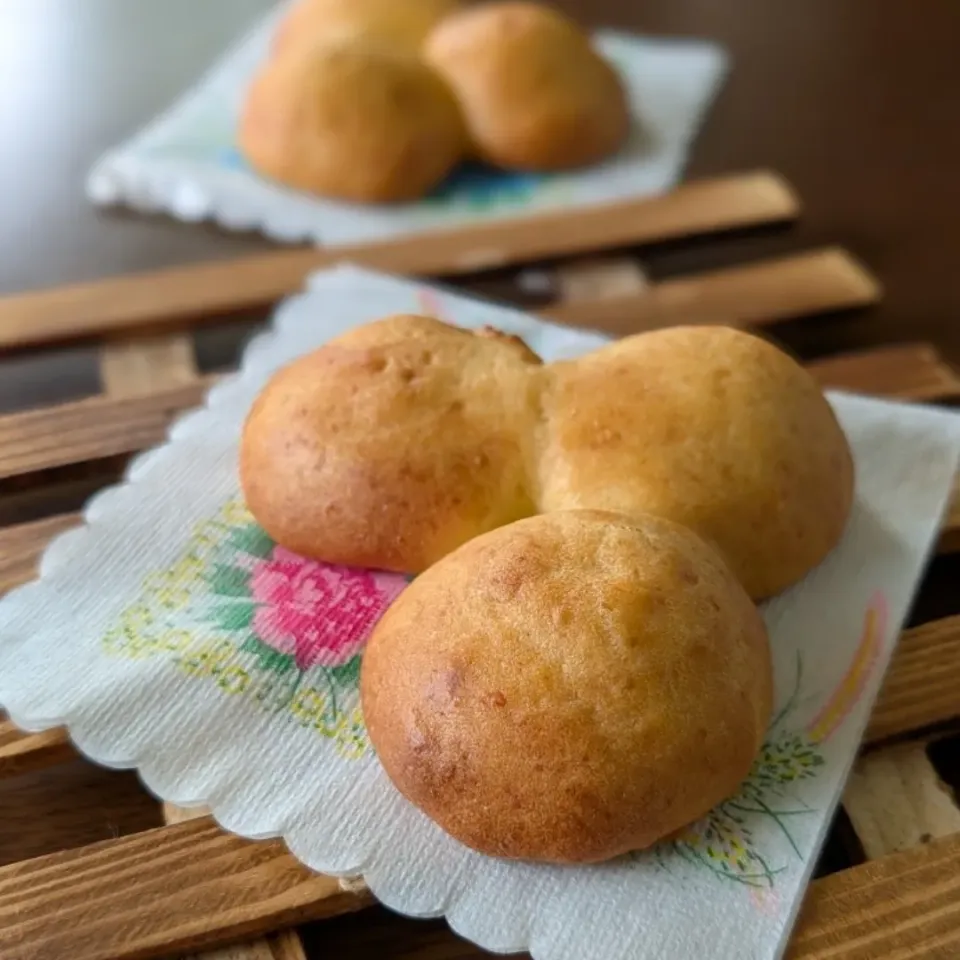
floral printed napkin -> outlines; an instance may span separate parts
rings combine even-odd
[[[845,539],[831,557],[801,584],[764,606],[774,651],[778,708],[765,745],[741,791],[670,843],[602,865],[565,868],[483,858],[445,835],[393,790],[369,745],[358,703],[357,682],[363,644],[378,616],[405,587],[405,577],[310,562],[274,544],[255,523],[240,498],[236,466],[239,429],[249,406],[272,370],[352,326],[391,312],[431,310],[469,328],[489,324],[520,335],[547,359],[576,355],[604,342],[598,335],[551,326],[518,312],[346,266],[316,275],[308,292],[280,307],[272,329],[250,344],[240,373],[212,391],[205,406],[173,426],[169,442],[135,461],[124,484],[102,493],[86,508],[86,526],[58,537],[42,559],[41,578],[0,602],[0,703],[28,730],[65,724],[80,749],[102,764],[138,768],[150,789],[181,806],[208,802],[223,826],[249,837],[283,836],[296,856],[319,871],[364,876],[381,901],[411,916],[445,915],[455,930],[493,951],[531,950],[538,960],[710,957],[714,960],[773,960],[780,955],[945,507],[960,450],[960,420],[951,412],[842,395],[831,398],[852,443],[858,474],[857,502]]]
[[[392,206],[366,207],[323,200],[288,190],[257,177],[245,163],[235,144],[236,122],[247,85],[266,56],[276,23],[290,4],[284,3],[261,22],[175,105],[124,144],[110,151],[96,163],[88,179],[88,194],[95,203],[126,204],[145,211],[161,210],[185,221],[213,219],[226,229],[259,229],[275,240],[289,242],[351,243],[565,206],[592,204],[665,191],[679,180],[689,147],[726,73],[726,56],[720,47],[707,42],[645,39],[605,30],[596,36],[599,48],[619,71],[625,83],[637,121],[632,138],[619,155],[608,162],[583,172],[545,176],[497,172],[474,166],[463,166],[423,202]]]

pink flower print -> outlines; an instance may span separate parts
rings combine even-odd
[[[256,564],[250,579],[252,596],[258,607],[251,624],[259,639],[279,652],[292,655],[299,669],[304,670],[317,664],[329,667],[345,664],[360,652],[373,627],[387,607],[407,584],[403,576],[325,564],[303,558],[277,545],[269,558]]]

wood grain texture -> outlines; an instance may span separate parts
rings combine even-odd
[[[160,390],[140,397],[118,399],[106,396],[0,417],[0,479],[12,477],[46,469],[129,453],[151,446],[164,439],[168,427],[177,414],[199,404],[210,381],[203,380],[181,387]]]
[[[458,274],[523,262],[782,221],[796,217],[799,202],[788,185],[776,174],[761,172],[689,183],[659,197],[586,208],[564,210],[366,244],[319,249],[282,250],[236,260],[134,275],[0,298],[0,348],[20,347],[138,328],[178,325],[273,302],[301,288],[310,271],[345,260],[400,274],[432,276]]]
[[[960,954],[960,835],[954,835],[899,854],[888,856],[816,881],[807,894],[786,960],[955,960]]]
[[[941,780],[929,758],[924,741],[914,741],[869,752],[858,759],[846,786],[843,803],[865,853],[871,859],[910,849],[933,839],[960,833],[960,810],[951,791]]]
[[[572,298],[567,292],[563,302],[540,311],[548,318],[567,325],[592,327],[620,335],[688,323],[744,326],[769,324],[776,321],[822,312],[867,306],[880,300],[880,286],[864,267],[842,249],[831,248],[664,281],[630,290],[607,283],[607,294],[596,293],[588,308],[579,301],[588,282],[575,275]],[[561,292],[572,285],[561,276]]]
[[[216,378],[207,377],[183,386],[164,389],[140,396],[117,398],[105,396],[0,417],[0,479],[141,450],[164,440],[169,423],[182,411],[196,406]],[[934,349],[922,344],[873,349],[810,364],[808,368],[823,386],[903,399],[926,400],[960,397],[960,379],[942,360]]]
[[[192,340],[188,333],[178,335],[134,336],[118,341],[109,341],[101,347],[99,362],[102,386],[105,393],[114,397],[130,397],[191,384],[197,380],[198,373]]]
[[[219,946],[275,927],[359,909],[371,902],[369,896],[344,893],[334,879],[309,873],[276,841],[247,842],[221,832],[211,820],[202,819],[0,868],[0,957],[15,960],[141,960],[205,946]],[[815,881],[810,888],[788,956],[793,960],[879,960],[880,956],[909,960],[956,957],[946,951],[960,945],[960,835],[955,835]]]
[[[157,803],[147,794],[134,771],[118,771],[101,768],[75,755],[52,766],[0,780],[0,866],[158,827],[161,822]]]
[[[78,525],[81,519],[79,513],[54,516],[37,521],[0,529],[0,595],[35,578],[40,557],[46,544],[59,534]]]
[[[223,832],[207,817],[0,868],[0,956],[8,960],[135,960],[200,950],[252,938],[293,924],[361,908],[370,897],[344,892],[336,879],[313,873],[299,864],[279,841],[249,842]]]
[[[889,738],[951,720],[960,715],[960,616],[952,616],[910,629],[902,636],[866,731],[866,742],[875,743]]]
[[[287,929],[270,936],[185,958],[182,960],[307,960],[299,934],[294,929]],[[182,808],[170,803],[162,803],[163,821],[168,824],[176,824],[209,816],[209,808],[203,807]]]
[[[807,366],[824,387],[920,402],[956,398],[960,393],[960,377],[954,369],[944,361],[936,349],[930,345],[916,343],[874,348],[868,351],[858,351],[816,361]]]
[[[0,724],[0,778],[10,777],[30,771],[57,764],[75,756],[73,748],[63,730],[58,728],[35,733],[27,733],[19,729],[9,719],[1,719]]]

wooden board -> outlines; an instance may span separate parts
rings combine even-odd
[[[363,907],[370,897],[343,890],[338,880],[308,871],[278,841],[251,843],[222,831],[207,817],[0,868],[0,957],[6,960],[126,960],[174,954],[258,936],[283,927]]]
[[[170,269],[147,275],[128,276],[0,298],[0,349],[137,329],[173,326],[267,304],[301,288],[307,275],[317,268],[347,261],[390,272],[427,276],[454,275],[518,263],[785,221],[797,216],[799,203],[791,188],[776,174],[761,172],[690,183],[660,197],[542,214],[361,245],[283,250],[236,260]]]
[[[106,480],[127,455],[164,439],[170,420],[197,403],[215,378],[198,378],[190,336],[172,330],[223,312],[269,302],[300,286],[308,271],[346,256],[379,268],[416,274],[454,274],[546,257],[559,257],[791,219],[799,207],[789,188],[775,176],[760,174],[692,184],[657,200],[561,214],[337,250],[289,250],[226,264],[203,265],[0,300],[0,349],[86,336],[104,336],[100,362],[104,397],[0,418],[0,493],[6,506],[82,470],[98,467]],[[211,949],[201,960],[306,960],[299,936],[277,928],[357,909],[371,901],[362,880],[338,881],[306,872],[277,842],[249,843],[221,832],[200,812],[166,807],[168,827],[0,868],[0,959],[5,960],[127,960]],[[865,852],[874,861],[813,883],[789,955],[802,960],[960,957],[960,810],[930,761],[925,744],[959,718],[960,617],[948,617],[903,633],[843,803]],[[635,256],[574,261],[549,270],[563,297],[542,312],[559,322],[624,334],[683,322],[765,326],[790,317],[869,306],[881,296],[878,282],[845,250],[826,248],[706,273],[650,282]],[[824,386],[914,400],[960,400],[960,379],[932,348],[922,344],[904,344],[817,361],[809,368]],[[52,536],[80,522],[76,513],[0,529],[0,593],[32,578],[42,549]],[[62,730],[25,735],[0,716],[0,778],[62,762],[73,752]],[[960,550],[960,496],[950,510],[938,549]],[[416,952],[441,960],[475,952],[449,937]]]
[[[362,908],[371,902],[369,894],[344,891],[337,880],[309,872],[277,841],[247,842],[221,831],[208,817],[0,868],[0,957],[9,960],[140,960],[230,943],[294,924]],[[930,960],[930,948],[960,945],[960,834],[814,882],[808,894],[789,954],[790,960],[877,960],[881,955],[906,960]],[[877,953],[894,945],[896,953]]]
[[[766,326],[781,320],[822,312],[864,307],[876,302],[881,294],[877,281],[844,250],[826,249],[649,284],[638,282],[634,289],[592,298],[568,295],[563,301],[540,311],[548,318],[571,326],[591,327],[621,336],[683,323]],[[617,290],[622,280],[611,278],[605,288]]]

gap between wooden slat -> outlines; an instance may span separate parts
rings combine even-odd
[[[122,399],[99,397],[0,417],[0,479],[141,450],[164,440],[170,422],[179,412],[196,406],[215,378],[205,377],[192,384]],[[813,363],[808,368],[823,386],[895,398],[914,400],[960,398],[960,380],[929,345],[916,344],[873,349]]]
[[[764,325],[785,319],[828,311],[866,306],[878,301],[881,292],[877,281],[845,251],[831,247],[778,259],[668,280],[647,286],[638,273],[635,290],[623,289],[623,276],[617,273],[609,286],[610,296],[593,296],[587,308],[578,295],[541,311],[548,319],[574,326],[586,326],[622,335],[680,324]]]
[[[0,298],[0,349],[141,328],[178,325],[267,304],[301,288],[308,273],[320,267],[346,261],[405,275],[437,276],[466,273],[523,262],[790,220],[798,214],[798,199],[782,178],[768,171],[688,183],[660,197],[530,215],[508,220],[348,246],[284,250],[231,261],[210,263],[111,279]]]
[[[288,925],[361,908],[371,902],[369,895],[346,893],[335,879],[311,873],[294,859],[279,841],[250,842],[222,832],[208,817],[0,868],[0,956],[7,960],[137,960],[221,945]],[[792,960],[871,960],[881,955],[907,960],[933,957],[933,949],[960,943],[960,836],[956,835],[815,881],[809,889],[788,956]]]

